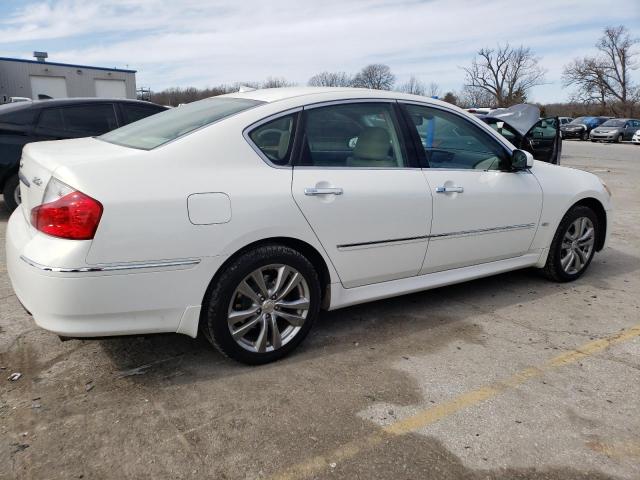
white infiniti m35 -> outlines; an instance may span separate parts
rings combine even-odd
[[[449,104],[413,95],[356,89],[285,88],[252,91],[211,98],[166,111],[98,137],[31,144],[24,149],[20,173],[22,204],[10,218],[6,237],[8,270],[15,293],[39,326],[63,336],[82,337],[169,332],[206,336],[221,352],[244,363],[266,363],[289,353],[305,338],[321,308],[333,309],[527,267],[538,267],[554,281],[572,281],[582,275],[610,235],[611,195],[599,178],[587,172],[538,162],[476,118]]]

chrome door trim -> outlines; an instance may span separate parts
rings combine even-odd
[[[200,263],[202,259],[194,258],[141,262],[137,262],[99,265],[82,267],[55,267],[44,265],[34,261],[23,255],[20,255],[20,259],[29,265],[42,271],[58,273],[77,273],[100,272],[106,272],[132,270],[145,269],[161,268],[196,265]]]
[[[437,239],[455,237],[476,235],[490,233],[499,233],[509,231],[525,229],[530,229],[536,227],[536,223],[530,223],[528,224],[523,224],[495,227],[462,231],[452,232],[422,236],[401,238],[373,241],[362,242],[349,244],[337,245],[337,249],[365,248],[364,247],[380,246],[393,243],[419,241],[429,239]]]
[[[428,237],[434,239],[476,235],[488,233],[497,233],[516,230],[526,229],[530,229],[536,227],[536,223],[531,223],[527,224],[521,224],[504,226],[487,228],[470,230],[465,231],[451,232],[439,234],[433,234]]]

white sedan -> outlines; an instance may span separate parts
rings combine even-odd
[[[22,204],[10,218],[6,238],[9,275],[16,294],[38,325],[63,336],[76,337],[176,332],[194,337],[200,332],[225,354],[245,363],[264,363],[286,355],[304,339],[321,309],[333,309],[528,267],[537,267],[556,281],[573,281],[584,273],[596,252],[603,248],[610,230],[611,206],[609,189],[593,174],[536,161],[475,117],[451,105],[423,97],[383,91],[319,88],[285,88],[236,93],[207,99],[167,111],[98,137],[31,144],[24,149],[20,172]]]

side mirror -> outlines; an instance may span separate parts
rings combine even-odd
[[[524,170],[533,167],[533,155],[523,150],[516,149],[512,152],[511,161],[511,169],[514,171]]]

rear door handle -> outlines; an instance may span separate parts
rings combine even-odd
[[[343,195],[343,189],[339,187],[327,187],[323,188],[309,187],[304,189],[304,194],[308,196],[323,195],[329,195],[327,194],[336,195]]]
[[[462,193],[464,192],[464,188],[459,186],[448,187],[442,186],[438,186],[440,187],[436,187],[436,193]]]

